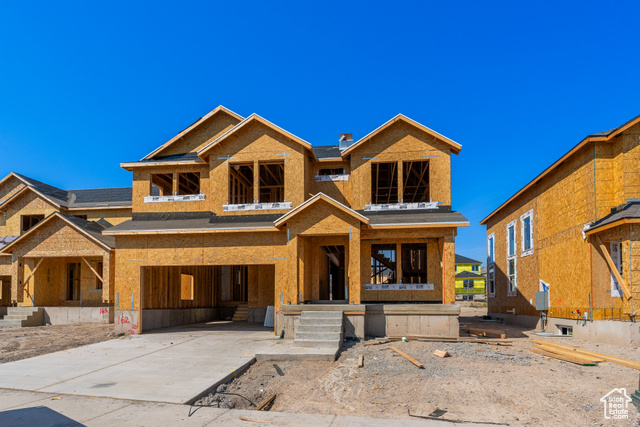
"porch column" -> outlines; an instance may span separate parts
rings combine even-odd
[[[115,255],[115,251],[106,252],[103,256],[103,265],[102,276],[103,280],[102,285],[102,300],[104,303],[108,303],[112,301],[112,297],[111,282],[110,280],[111,276],[110,262],[111,258]]]
[[[442,298],[443,304],[450,304],[455,302],[455,247],[453,232],[448,233],[441,239],[443,248],[442,253],[443,261],[442,259],[443,270],[442,285],[443,293]]]
[[[361,287],[362,283],[361,272],[361,254],[360,247],[361,243],[360,236],[360,227],[351,227],[349,238],[349,270],[348,274],[349,278],[349,294],[348,298],[350,303],[357,304],[361,304]]]
[[[287,275],[286,286],[283,287],[283,305],[288,303],[295,304],[298,302],[298,279],[299,281],[298,272],[299,265],[298,256],[298,247],[300,238],[297,236],[291,236],[287,244],[287,258],[286,262],[287,266]]]
[[[19,289],[21,287],[20,283],[23,277],[22,269],[20,266],[20,261],[19,257],[15,257],[12,262],[12,276],[11,295],[11,299],[14,303],[22,301],[22,298],[18,299],[20,294]]]

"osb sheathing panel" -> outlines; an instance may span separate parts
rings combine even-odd
[[[292,235],[296,235],[300,234],[305,235],[332,235],[353,233],[354,229],[360,229],[361,221],[323,200],[319,200],[299,214],[292,217],[287,223],[287,227]]]
[[[165,156],[196,152],[240,122],[237,118],[229,115],[224,112],[220,112],[212,116],[192,130],[186,135],[165,148],[157,152],[154,156]]]
[[[286,153],[285,172],[284,197],[286,202],[292,202],[294,208],[305,200],[305,161],[307,154],[305,148],[259,122],[255,122],[243,128],[231,137],[212,149],[209,154],[210,169],[209,174],[211,182],[216,184],[211,186],[209,207],[214,213],[221,215],[279,213],[285,213],[281,210],[269,211],[257,211],[223,212],[223,205],[227,204],[229,190],[228,169],[229,165],[226,160],[227,156],[234,157],[229,160],[231,165],[235,163],[274,162],[284,161]]]
[[[402,121],[399,121],[377,135],[373,139],[358,147],[350,154],[351,164],[350,184],[352,189],[351,202],[352,208],[358,210],[362,209],[371,201],[371,164],[379,162],[404,161],[429,161],[430,198],[434,201],[442,202],[446,205],[451,205],[450,164],[450,149],[448,145]]]
[[[453,274],[455,263],[445,267],[452,272],[443,276],[444,256],[443,237],[434,237],[432,238],[383,238],[373,241],[363,241],[361,245],[361,285],[371,283],[371,246],[378,244],[395,244],[400,246],[396,251],[397,278],[402,277],[402,258],[400,250],[402,244],[413,243],[425,244],[427,252],[427,282],[435,284],[434,290],[428,291],[402,290],[361,290],[362,301],[367,302],[406,301],[443,302],[443,294],[455,293],[455,279],[453,289],[446,289],[443,284],[450,286],[447,281],[442,280]]]
[[[31,295],[36,306],[54,306],[87,307],[104,306],[102,297],[103,291],[96,288],[96,276],[80,257],[65,257],[63,258],[45,258],[29,281],[28,287],[25,291],[22,306],[31,306],[32,302]],[[79,300],[67,300],[67,267],[68,263],[80,263],[80,276]],[[39,259],[28,258],[23,260],[24,278],[28,277],[38,263]],[[97,260],[107,262],[101,257],[85,257],[95,270]]]
[[[220,284],[219,267],[211,266],[158,266],[145,268],[142,274],[144,285],[143,294],[144,300],[143,309],[178,308],[200,308],[215,307],[219,305],[219,292]],[[180,282],[182,275],[192,275],[194,279],[193,290],[193,299],[182,299]]]
[[[59,210],[54,205],[32,191],[27,191],[13,201],[7,206],[6,215],[7,219],[5,225],[4,230],[0,230],[3,234],[0,235],[20,235],[21,227],[21,215],[44,215],[45,217]]]
[[[589,239],[592,243],[590,256],[592,265],[592,282],[588,285],[592,288],[587,291],[592,293],[592,306],[594,309],[594,320],[600,320],[599,316],[609,314],[599,309],[617,309],[616,315],[628,308],[628,303],[624,297],[611,297],[611,271],[599,246],[599,244],[595,236],[591,236]],[[627,286],[630,286],[632,273],[629,268],[632,260],[630,250],[631,248],[629,239],[630,233],[630,225],[624,225],[603,231],[597,234],[603,242],[608,252],[610,253],[610,242],[613,240],[622,240],[622,263],[623,269],[622,276]],[[588,306],[588,300],[587,303],[578,307],[582,310]],[[630,236],[634,237],[633,231]]]
[[[619,313],[627,309],[621,300],[610,297],[610,273],[600,251],[581,236],[584,225],[609,214],[612,208],[625,202],[627,198],[639,197],[635,190],[638,149],[637,139],[638,129],[630,129],[610,142],[588,144],[560,166],[490,219],[487,224],[487,235],[496,232],[496,298],[489,298],[489,312],[504,312],[511,308],[516,308],[516,313],[537,315],[535,308],[529,304],[539,287],[536,282],[541,279],[550,284],[551,313],[557,317],[576,318],[578,309],[583,314],[589,307],[589,296],[593,278],[592,309],[594,319],[612,318],[612,313]],[[507,282],[506,273],[506,224],[517,218],[517,247],[518,297],[506,297]],[[521,233],[520,215],[528,210],[532,198],[536,201],[534,208],[534,255],[524,258],[520,257]],[[534,268],[524,273],[523,266],[528,264],[528,258],[539,263],[537,276]],[[623,260],[629,253],[630,243],[623,243]]]
[[[265,308],[270,305],[274,305],[275,285],[275,269],[273,265],[253,265],[248,267],[249,276],[248,291],[248,308]]]
[[[4,255],[0,255],[0,276],[10,276],[12,273],[12,263],[11,265],[12,260],[11,255],[6,256]]]
[[[640,124],[636,124],[617,138],[621,140],[620,143],[624,152],[623,165],[624,177],[622,193],[623,204],[627,199],[640,197],[640,148],[639,139],[640,131]]]
[[[339,202],[347,206],[351,206],[351,179],[344,181],[324,181],[316,182],[315,177],[318,173],[320,169],[333,168],[343,168],[346,175],[351,173],[349,162],[337,161],[339,162],[314,162],[310,175],[311,183],[311,190],[307,196],[311,196],[321,192]]]
[[[24,183],[14,176],[12,176],[0,186],[0,205],[5,201],[21,190],[27,186]]]
[[[541,237],[539,224],[541,220],[537,206],[538,198],[530,198],[523,204],[518,206],[516,210],[505,211],[494,217],[497,223],[488,229],[487,234],[495,233],[495,250],[494,254],[495,264],[495,276],[496,290],[495,297],[488,298],[489,312],[502,312],[508,308],[518,307],[518,314],[536,314],[533,310],[529,299],[535,299],[535,292],[539,290],[539,259],[542,249],[539,242]],[[514,220],[516,218],[516,250],[517,286],[518,292],[516,296],[507,296],[508,285],[506,244],[507,240],[507,224]],[[520,216],[529,211],[533,210],[533,240],[534,254],[522,257],[522,244]],[[542,278],[547,282],[551,279]]]
[[[203,234],[172,236],[165,235],[135,236],[118,236],[116,243],[117,247],[115,291],[119,293],[119,306],[131,309],[131,293],[134,292],[134,310],[139,309],[140,278],[140,268],[145,266],[212,265],[261,265],[270,264],[276,266],[275,273],[276,283],[286,284],[289,279],[286,265],[287,259],[286,232],[272,233],[254,233],[220,234],[214,235]],[[279,290],[275,289],[277,294],[276,303],[279,308]]]
[[[133,173],[133,185],[132,200],[133,212],[188,212],[209,211],[211,192],[209,186],[209,173],[207,165],[196,165],[174,166],[168,165],[161,167],[155,167],[140,169],[135,169]],[[184,173],[189,172],[199,173],[200,179],[200,192],[205,195],[205,200],[201,200],[174,202],[159,202],[145,203],[144,198],[150,195],[151,189],[150,178],[151,174],[156,174],[160,173],[173,175],[174,184],[174,188],[177,188],[177,173]]]

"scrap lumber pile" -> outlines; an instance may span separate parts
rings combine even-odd
[[[579,348],[537,339],[532,341],[535,346],[530,350],[536,353],[561,360],[585,366],[595,366],[599,363],[606,361],[635,369],[640,370],[640,362],[636,362],[585,350]]]
[[[428,342],[468,342],[488,344],[507,345],[511,345],[512,341],[504,339],[489,339],[470,337],[446,337],[424,336],[413,336],[409,335],[404,337],[409,340],[414,340]],[[395,341],[400,341],[403,337],[387,336],[380,341],[375,341],[364,345],[375,345],[384,344]]]
[[[504,339],[506,338],[506,334],[504,331],[500,330],[484,329],[472,328],[468,328],[467,331],[469,334],[476,335],[484,337],[488,337]]]

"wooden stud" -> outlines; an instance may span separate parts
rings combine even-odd
[[[611,257],[602,240],[600,236],[595,236],[600,249],[603,254],[608,265],[611,271],[614,275],[624,294],[627,299],[631,299],[631,294],[627,286],[615,265],[615,264]]]
[[[395,352],[409,361],[418,367],[422,369],[424,368],[424,365],[415,359],[403,352],[394,347],[389,347],[389,349]]]

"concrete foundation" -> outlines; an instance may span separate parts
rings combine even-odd
[[[114,322],[114,315],[112,307],[43,307],[44,311],[44,325],[59,325],[77,323],[101,323],[106,324]]]
[[[459,325],[458,318],[460,311],[460,307],[456,305],[428,304],[392,304],[328,305],[299,304],[283,306],[283,310],[276,314],[277,335],[284,331],[285,338],[293,339],[302,311],[342,311],[344,316],[344,338],[361,340],[367,337],[383,337],[389,335],[415,335],[453,337],[459,337]]]
[[[216,320],[220,320],[221,313],[219,308],[193,308],[189,309],[144,309],[142,312],[142,321],[141,328],[145,331],[153,329],[163,328]]]
[[[140,333],[139,326],[139,311],[135,310],[116,310],[114,314],[114,332],[119,333],[124,333],[128,335]]]
[[[559,327],[571,327],[573,336],[578,339],[624,346],[630,345],[635,346],[640,345],[640,323],[608,320],[590,321],[549,317],[544,332],[551,332],[556,334],[560,334]],[[535,316],[489,313],[491,317],[503,319],[505,323],[519,325],[534,330],[542,331],[542,326],[540,318]]]
[[[266,308],[248,308],[248,322],[251,323],[264,323],[264,322],[266,315]]]

